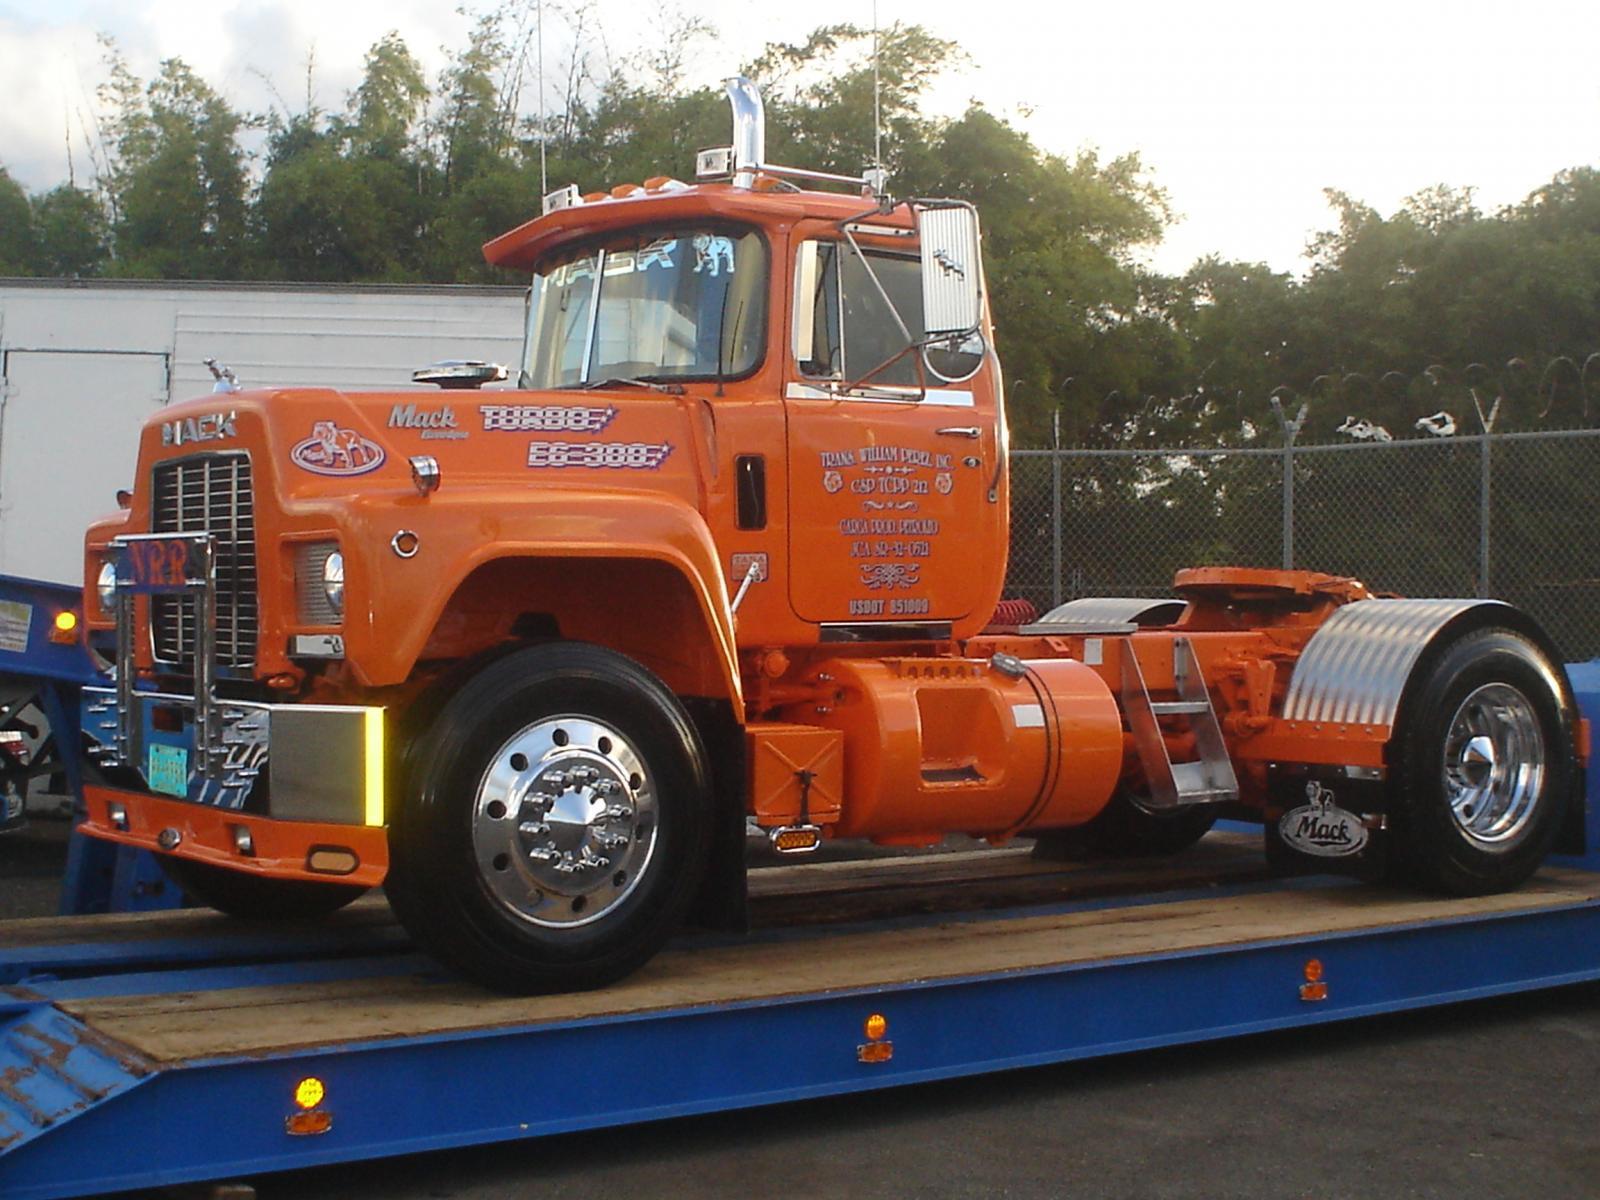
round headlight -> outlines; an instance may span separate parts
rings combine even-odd
[[[344,565],[342,553],[334,550],[324,561],[322,572],[322,584],[327,602],[336,615],[342,616],[344,605]]]
[[[114,561],[107,560],[102,565],[98,574],[96,585],[99,604],[101,610],[108,613],[114,610],[116,603],[116,588],[117,576]]]

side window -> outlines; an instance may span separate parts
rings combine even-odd
[[[892,365],[871,375],[871,383],[916,387],[918,380],[915,358],[906,351],[908,343],[902,323],[915,339],[922,337],[922,298],[919,261],[914,257],[871,251],[865,252],[873,273],[894,307],[891,311],[860,258],[847,244],[813,241],[802,246],[796,280],[796,352],[803,375],[847,381],[861,379],[901,354]]]

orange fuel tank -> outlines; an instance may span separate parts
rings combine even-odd
[[[1084,823],[1098,813],[1113,793],[1123,766],[1123,734],[1118,705],[1098,674],[1073,660],[1023,661],[1001,657],[991,661],[940,658],[834,659],[816,667],[810,678],[826,700],[785,710],[788,719],[841,730],[845,749],[845,803],[836,834],[895,840],[930,840],[951,832],[990,836]]]

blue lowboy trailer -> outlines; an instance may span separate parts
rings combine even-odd
[[[1366,1016],[1600,979],[1600,815],[1592,781],[1586,793],[1586,855],[1554,861],[1517,893],[1449,900],[1331,878],[1269,879],[1254,836],[1216,833],[1174,861],[1096,866],[1034,863],[1023,849],[752,872],[757,931],[743,938],[687,935],[636,976],[603,991],[531,998],[496,997],[447,976],[412,951],[381,900],[363,901],[321,925],[244,928],[201,910],[58,918],[0,923],[0,1198],[34,1200],[203,1181],[826,1096]],[[1570,669],[1584,712],[1600,714],[1600,664]],[[562,1078],[559,1104],[528,1078]]]

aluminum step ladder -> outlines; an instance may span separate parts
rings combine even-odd
[[[1131,638],[1126,644],[1121,659],[1122,704],[1148,784],[1149,795],[1140,799],[1151,810],[1169,810],[1201,804],[1233,802],[1239,798],[1238,782],[1201,668],[1187,637],[1172,639],[1175,698],[1152,699]],[[1196,758],[1174,761],[1161,726],[1161,717],[1176,717],[1194,736]]]

